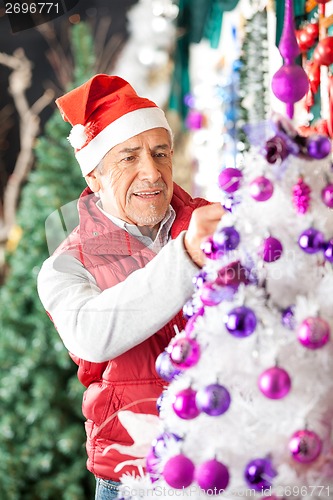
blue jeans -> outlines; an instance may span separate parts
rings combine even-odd
[[[97,478],[96,479],[96,487],[95,500],[113,500],[113,499],[117,498],[118,492],[119,482]]]

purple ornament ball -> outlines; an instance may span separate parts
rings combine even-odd
[[[312,227],[302,232],[299,238],[298,243],[301,249],[305,252],[309,254],[313,254],[318,252],[323,249],[324,241],[324,235],[318,230]]]
[[[314,134],[308,137],[307,140],[307,151],[309,156],[314,159],[322,159],[326,157],[330,154],[331,150],[331,141],[327,136]]]
[[[273,468],[270,460],[266,458],[258,458],[249,462],[246,466],[244,476],[247,483],[250,487],[257,491],[261,492],[264,490],[269,489],[272,485],[272,479],[276,476],[276,472]]]
[[[240,306],[233,309],[225,316],[224,321],[227,331],[237,338],[243,338],[248,336],[252,334],[255,329],[257,324],[257,320],[254,312],[249,308],[245,306]]]
[[[158,374],[162,379],[170,383],[175,377],[181,373],[181,370],[173,365],[171,361],[169,353],[166,351],[162,351],[164,352],[160,353],[156,360],[155,367]]]
[[[193,109],[189,111],[185,121],[186,125],[189,130],[197,130],[201,129],[204,125],[205,120],[203,115],[202,112]]]
[[[333,263],[333,238],[326,242],[325,241],[324,248],[324,254],[325,260],[326,260],[331,263]]]
[[[191,388],[187,388],[179,392],[174,396],[174,400],[172,404],[173,409],[176,415],[180,418],[187,420],[195,418],[199,415],[200,411],[196,404],[196,392]]]
[[[309,86],[309,82],[306,73],[302,67],[296,64],[292,64],[290,65],[283,65],[273,76],[271,84],[274,95],[281,101],[288,104],[295,103],[304,97],[308,90]]]
[[[262,257],[265,262],[269,263],[277,261],[281,256],[283,251],[283,247],[280,241],[276,238],[270,236],[270,237],[266,238],[263,243],[262,253]]]
[[[224,191],[228,193],[232,193],[238,190],[240,186],[243,175],[241,171],[235,168],[224,168],[219,175],[218,180],[218,184],[220,188]]]
[[[274,189],[272,182],[267,178],[263,176],[259,176],[253,180],[250,184],[249,189],[250,194],[252,198],[259,202],[267,201],[272,196]]]
[[[285,397],[289,392],[291,388],[291,380],[289,374],[283,369],[279,367],[273,367],[264,371],[259,377],[258,384],[259,388],[264,395],[266,397],[270,399],[281,399]]]
[[[321,193],[321,197],[325,205],[329,208],[333,208],[333,184],[328,184],[322,189]]]
[[[213,282],[214,283],[208,283],[204,284],[201,290],[200,295],[200,299],[202,303],[206,306],[215,306],[219,304],[224,298],[225,296],[226,290],[222,287]]]
[[[210,416],[218,416],[226,412],[230,406],[231,400],[230,394],[227,389],[223,385],[217,384],[211,384],[199,390],[196,395],[196,404],[199,409],[205,413]]]
[[[323,347],[329,341],[330,335],[330,328],[328,323],[323,319],[319,317],[309,317],[302,322],[299,326],[297,330],[297,336],[300,343],[305,347],[309,349],[314,350]]]
[[[322,448],[322,442],[318,435],[314,432],[309,430],[301,430],[294,433],[291,438],[289,442],[289,449],[294,460],[300,463],[306,464],[314,462],[319,456],[321,452]]]
[[[216,460],[217,459],[213,459],[205,462],[196,467],[195,474],[195,479],[201,489],[207,492],[213,492],[213,494],[222,494],[227,487],[229,483],[229,472],[227,467],[223,463]]]
[[[189,458],[182,454],[173,456],[166,462],[163,471],[163,477],[167,484],[173,488],[177,489],[181,489],[186,488],[191,485],[194,475],[195,468],[193,462]]]
[[[182,337],[175,340],[171,343],[169,352],[171,361],[176,368],[185,369],[189,368],[197,364],[199,360],[200,356],[200,347],[196,340],[188,337]]]
[[[216,248],[224,253],[225,252],[230,251],[236,249],[239,244],[240,240],[240,236],[237,230],[232,226],[224,227],[214,233],[213,238],[213,242]]]

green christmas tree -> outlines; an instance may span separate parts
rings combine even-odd
[[[85,436],[81,408],[82,389],[76,377],[76,369],[40,302],[36,288],[36,277],[43,262],[49,255],[45,232],[45,222],[50,214],[77,197],[85,184],[67,139],[70,127],[56,111],[46,125],[44,135],[38,141],[36,148],[36,165],[22,193],[17,222],[22,229],[23,235],[15,252],[8,257],[10,272],[4,285],[0,290],[0,363],[1,367],[0,390],[0,498],[8,500],[80,500],[92,498],[93,478],[86,470]],[[72,27],[71,48],[74,63],[73,86],[78,86],[93,75],[95,61],[92,36],[89,28],[84,22]]]

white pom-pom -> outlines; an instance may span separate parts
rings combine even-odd
[[[77,149],[81,149],[83,145],[84,145],[87,139],[84,126],[80,124],[76,124],[78,125],[74,125],[67,139],[70,143],[73,148]]]

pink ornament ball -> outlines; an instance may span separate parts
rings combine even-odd
[[[250,184],[249,189],[250,194],[252,198],[259,202],[267,201],[272,196],[274,189],[272,182],[267,178],[263,176],[259,176],[253,180]]]
[[[218,184],[221,189],[227,193],[232,193],[238,190],[240,186],[243,175],[241,171],[235,168],[225,168],[220,172],[218,179]]]
[[[205,462],[196,467],[195,474],[195,479],[199,486],[203,490],[209,494],[222,494],[227,487],[229,483],[229,472],[227,467],[223,463],[216,460],[217,459],[213,459]]]
[[[325,205],[329,208],[333,208],[333,184],[331,183],[330,183],[323,188],[321,192],[321,197]]]
[[[289,444],[289,449],[294,460],[300,463],[305,464],[311,463],[315,461],[319,456],[321,452],[322,448],[322,442],[318,435],[314,432],[309,430],[301,430],[294,433],[291,438]]]
[[[265,396],[270,399],[281,399],[285,397],[289,392],[291,388],[291,380],[289,374],[283,369],[279,367],[272,367],[263,372],[260,376],[258,382],[259,388],[264,395]]]
[[[309,317],[302,322],[299,326],[297,330],[297,336],[300,343],[305,347],[309,349],[314,350],[322,347],[326,345],[329,340],[330,336],[330,327],[328,323],[323,319],[319,317]]]
[[[188,337],[183,337],[177,339],[173,341],[170,347],[170,357],[172,364],[178,368],[182,369],[186,369],[196,365],[199,360],[200,356],[200,347],[196,340]]]
[[[176,489],[181,489],[186,488],[192,484],[194,475],[195,468],[193,462],[189,458],[182,454],[173,456],[167,461],[164,467],[163,471],[163,475],[164,479],[169,486]]]
[[[272,90],[275,96],[281,101],[285,103],[295,103],[304,97],[308,90],[309,86],[308,78],[303,68],[295,63],[291,65],[283,65],[273,76],[271,86],[272,84]]]
[[[262,252],[262,257],[265,262],[269,263],[277,261],[281,256],[283,251],[283,247],[280,241],[276,238],[270,236],[264,240]]]
[[[174,400],[172,404],[173,409],[176,415],[180,418],[186,420],[194,419],[199,415],[200,411],[196,404],[196,391],[191,388],[187,388],[182,390],[175,395]]]

